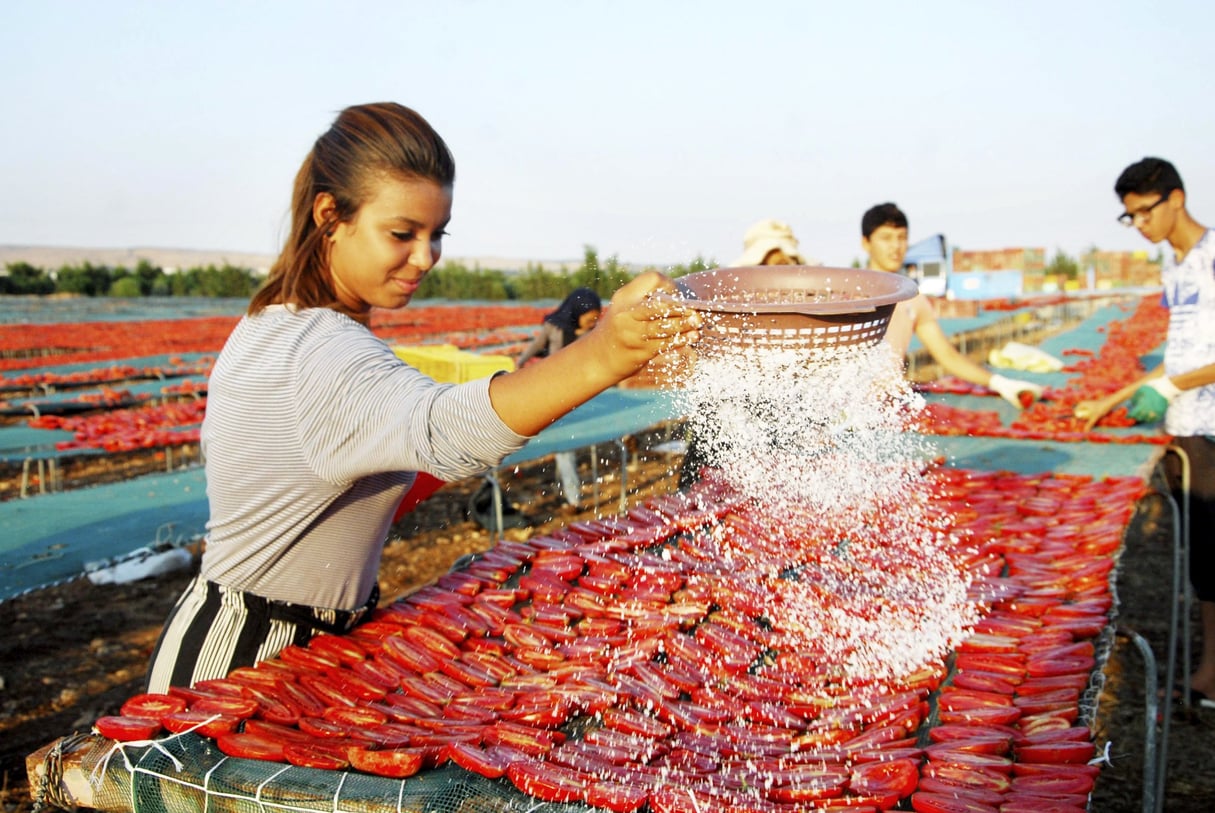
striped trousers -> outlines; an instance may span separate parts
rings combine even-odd
[[[378,588],[373,589],[371,596],[362,608],[352,611],[318,608],[270,600],[253,594],[225,587],[196,576],[174,606],[153,652],[146,679],[146,692],[166,692],[170,686],[190,686],[199,681],[225,677],[232,669],[272,658],[288,645],[303,645],[318,632],[345,634],[367,616],[378,600]]]

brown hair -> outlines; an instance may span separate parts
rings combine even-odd
[[[253,295],[247,312],[253,316],[269,305],[290,303],[303,307],[328,307],[347,312],[338,301],[326,264],[324,236],[339,222],[349,222],[371,195],[374,183],[385,177],[429,180],[448,188],[455,182],[454,158],[443,140],[420,114],[397,103],[375,103],[348,107],[340,113],[328,131],[318,138],[296,175],[292,196],[290,233],[263,286]],[[332,221],[319,225],[314,222],[313,206],[318,194],[327,192],[335,198],[337,214]]]

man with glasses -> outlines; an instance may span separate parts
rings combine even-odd
[[[1163,364],[1106,398],[1076,404],[1075,414],[1093,424],[1129,396],[1129,416],[1140,422],[1165,421],[1165,429],[1184,452],[1189,464],[1189,505],[1190,579],[1200,604],[1203,644],[1197,669],[1178,691],[1187,692],[1193,704],[1215,709],[1215,233],[1195,220],[1187,210],[1184,186],[1175,166],[1161,158],[1148,157],[1127,167],[1115,182],[1115,192],[1125,209],[1118,219],[1126,227],[1135,227],[1151,243],[1169,242],[1162,266],[1163,302],[1170,309]],[[1181,461],[1177,455],[1166,455],[1165,466],[1170,488],[1181,505],[1183,480]]]
[[[1023,408],[1042,394],[1043,386],[994,374],[962,355],[952,344],[939,324],[933,304],[924,294],[897,304],[888,327],[885,339],[900,357],[906,356],[913,336],[917,337],[945,372],[968,382],[989,388],[1017,408]],[[893,203],[884,203],[872,207],[863,215],[861,225],[862,236],[861,245],[868,257],[867,269],[890,272],[900,272],[908,247],[908,222],[904,213]]]

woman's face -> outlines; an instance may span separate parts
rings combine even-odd
[[[424,276],[440,259],[442,238],[451,216],[452,190],[430,180],[386,178],[374,186],[370,197],[348,222],[338,223],[329,241],[328,266],[339,301],[354,313],[368,313],[372,307],[395,309],[407,305]]]
[[[600,316],[600,309],[593,309],[581,314],[578,318],[578,327],[577,332],[581,333],[589,330],[595,326]]]

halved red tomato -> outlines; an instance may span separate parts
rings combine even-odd
[[[971,723],[982,724],[1006,725],[1018,721],[1022,715],[1021,710],[1015,706],[996,706],[992,706],[971,708],[967,709],[940,709],[938,715],[941,722],[948,724],[967,724]]]
[[[307,646],[310,650],[332,659],[337,659],[341,664],[352,665],[366,659],[368,655],[367,649],[357,642],[347,637],[326,633],[319,633],[309,640]]]
[[[1006,792],[992,790],[987,788],[948,781],[937,777],[926,776],[919,779],[918,790],[933,793],[965,798],[974,801],[998,807],[1005,798]]]
[[[253,718],[244,722],[243,731],[250,734],[257,734],[267,739],[289,743],[298,743],[307,744],[311,743],[316,739],[297,728],[269,722],[257,718]]]
[[[555,745],[565,740],[565,735],[560,732],[534,728],[505,721],[500,721],[483,729],[482,738],[486,744],[507,746],[531,755],[536,756],[546,753]]]
[[[345,667],[332,670],[324,677],[325,681],[334,686],[342,695],[355,701],[379,700],[385,696],[387,689],[383,686],[362,677],[350,669]]]
[[[262,760],[267,761],[282,762],[286,761],[284,750],[286,743],[281,740],[271,739],[263,735],[246,731],[225,733],[216,738],[216,742],[221,752],[231,757]]]
[[[449,742],[444,746],[446,759],[465,769],[491,779],[505,775],[507,765],[514,760],[505,758],[509,753],[514,753],[516,758],[526,758],[521,752],[512,752],[507,749],[496,747],[484,748],[472,742]]]
[[[330,770],[343,770],[350,766],[349,759],[343,754],[331,749],[326,749],[312,745],[296,744],[288,744],[283,747],[283,751],[286,761],[296,766]]]
[[[1012,790],[1048,796],[1058,796],[1066,794],[1088,794],[1094,786],[1094,777],[1081,773],[1073,773],[1056,772],[1013,776]]]
[[[1000,813],[997,807],[959,796],[953,796],[923,791],[917,791],[911,795],[912,808],[919,813]]]
[[[159,719],[147,717],[138,717],[122,715],[106,715],[98,718],[94,723],[94,727],[98,733],[109,739],[122,742],[149,740],[156,736],[162,730],[162,725]]]
[[[240,719],[248,719],[258,712],[258,704],[256,700],[249,698],[228,697],[222,698],[216,697],[214,698],[202,698],[189,704],[189,710],[212,714],[221,714],[236,717]]]
[[[294,708],[298,708],[301,715],[320,716],[327,706],[310,691],[302,685],[293,681],[280,680],[276,685],[277,692],[284,703]]]
[[[1009,695],[1013,694],[1020,678],[1011,679],[998,673],[987,672],[971,669],[957,671],[952,680],[952,685],[959,688]]]
[[[334,722],[361,728],[374,727],[385,723],[389,720],[387,714],[379,710],[362,706],[336,706],[326,708],[322,713],[322,718]]]
[[[897,759],[888,761],[858,764],[854,766],[849,779],[849,789],[859,795],[893,794],[898,798],[903,798],[909,795],[915,790],[919,777],[919,761],[911,759]]]
[[[161,722],[165,729],[173,733],[183,733],[187,731],[193,731],[204,737],[215,738],[222,734],[235,731],[240,722],[239,718],[233,716],[188,710],[184,710],[167,714],[161,718]]]
[[[401,674],[397,669],[379,658],[368,658],[351,665],[350,670],[360,677],[376,685],[390,690],[398,688]]]
[[[978,753],[1002,755],[1007,753],[1011,746],[1011,738],[1007,737],[985,736],[979,736],[969,739],[956,739],[927,746],[926,753],[930,758],[934,758],[941,754],[947,754],[953,751],[969,751],[973,753]]]
[[[1005,800],[1000,808],[1001,813],[1087,813],[1087,799],[1080,800],[1080,804],[1073,804],[1061,799],[1051,799],[1029,794],[1021,796],[1011,794]]]
[[[649,793],[649,789],[642,785],[627,784],[623,782],[611,781],[595,781],[587,788],[585,800],[588,804],[595,807],[605,808],[616,813],[631,813],[640,809],[646,803]]]
[[[423,765],[424,753],[420,748],[403,748],[375,750],[353,746],[347,753],[352,767],[363,772],[393,778],[403,778],[417,773]]]
[[[930,761],[922,766],[920,774],[956,784],[962,784],[979,787],[998,792],[1006,792],[1011,786],[1011,780],[1007,774],[1008,772],[974,764]]]
[[[336,668],[340,665],[340,661],[327,653],[312,650],[294,644],[284,647],[278,654],[278,659],[295,666],[314,672],[324,672],[329,669]]]
[[[1040,763],[1084,763],[1091,759],[1095,751],[1095,745],[1091,742],[1082,742],[1060,741],[1062,742],[1038,743],[1015,746],[1015,751],[1018,761]]]
[[[188,704],[187,700],[180,696],[161,693],[141,693],[128,698],[121,706],[120,712],[123,716],[132,717],[159,719],[168,714],[185,710]]]
[[[509,764],[505,774],[520,790],[542,801],[563,802],[585,801],[591,779],[582,774],[566,768],[535,760],[527,759]]]

